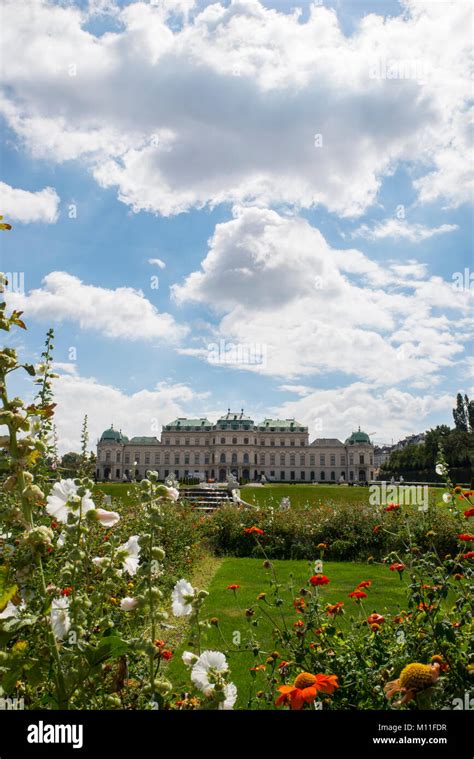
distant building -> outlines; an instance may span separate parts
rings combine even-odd
[[[239,479],[255,481],[263,475],[270,481],[286,482],[343,481],[351,482],[372,480],[374,476],[374,447],[367,434],[359,430],[351,434],[344,443],[336,439],[322,438],[309,442],[308,428],[293,419],[266,419],[258,423],[242,413],[229,412],[214,424],[206,418],[179,418],[163,426],[160,440],[156,437],[134,437],[130,439],[112,427],[102,434],[97,446],[97,480],[119,481],[144,478],[148,470],[157,471],[161,480],[171,476],[181,479],[192,477],[196,474],[223,482],[230,471]]]

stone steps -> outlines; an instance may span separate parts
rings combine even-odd
[[[218,508],[224,503],[233,503],[232,499],[227,489],[218,487],[212,488],[206,488],[194,487],[192,488],[184,488],[180,489],[180,500],[184,500],[191,504],[195,509],[200,511],[211,512]]]

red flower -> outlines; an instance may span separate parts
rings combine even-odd
[[[375,525],[373,528],[373,532],[374,534],[378,534],[382,526],[383,525]]]
[[[391,565],[390,566],[390,570],[393,571],[403,572],[405,568],[405,565],[401,563],[395,563]]]
[[[312,576],[309,581],[312,586],[318,586],[325,585],[329,584],[329,580],[328,577],[322,574],[319,574]]]
[[[474,558],[474,551],[471,551],[464,554],[463,553],[463,558],[468,559]]]
[[[53,520],[51,523],[51,528],[54,529],[58,528],[59,526],[58,522],[57,522]]]
[[[171,659],[173,655],[172,651],[165,649],[160,652],[161,657],[166,660],[170,660]]]
[[[255,525],[249,528],[244,528],[245,533],[250,534],[256,534],[263,535],[264,531],[256,526]]]
[[[154,645],[159,648],[161,648],[165,646],[165,642],[162,640],[158,639],[154,641]]]
[[[401,505],[397,503],[391,503],[386,507],[385,506],[384,511],[389,512],[401,508]]]
[[[345,603],[341,601],[331,605],[331,604],[326,607],[326,613],[330,616],[343,613],[342,608],[344,604]]]
[[[358,600],[368,597],[366,592],[356,590],[348,594],[349,597]]]
[[[458,534],[458,539],[465,542],[470,542],[474,541],[474,535],[472,535],[468,533],[463,533],[459,535]]]
[[[377,624],[378,625],[382,624],[385,620],[385,618],[381,615],[376,613],[372,613],[368,618],[367,621],[369,625]]]
[[[472,508],[465,511],[464,512],[464,516],[467,517],[474,517],[474,508]]]
[[[372,581],[361,581],[356,587],[356,589],[359,589],[371,587],[372,583]]]
[[[240,588],[241,586],[237,584],[232,584],[228,586],[227,585],[227,589],[236,590]]]
[[[72,587],[68,586],[70,587],[67,587],[62,590],[61,591],[61,595],[64,596],[69,596],[72,592]]]

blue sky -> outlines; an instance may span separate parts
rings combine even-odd
[[[57,422],[62,450],[77,447],[82,414],[88,413],[92,439],[112,422],[129,434],[154,434],[175,415],[217,415],[231,406],[256,416],[298,417],[314,435],[346,437],[358,423],[382,443],[442,422],[450,423],[454,395],[472,389],[472,283],[454,290],[454,275],[472,267],[472,210],[469,200],[469,75],[467,64],[469,5],[462,3],[446,17],[442,4],[413,0],[402,5],[397,2],[260,3],[255,0],[213,5],[183,0],[143,3],[34,2],[16,14],[7,13],[6,76],[0,104],[3,117],[2,211],[15,230],[2,238],[2,270],[24,273],[25,293],[9,293],[11,304],[24,308],[29,332],[13,339],[29,361],[38,360],[47,327],[55,327]],[[209,363],[209,345],[264,346],[265,365]],[[15,57],[15,42],[27,27],[33,39],[29,50]],[[391,64],[394,77],[374,76],[371,65]],[[28,392],[27,380],[18,380],[18,390]],[[299,20],[290,10],[302,6]]]

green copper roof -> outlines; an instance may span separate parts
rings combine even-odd
[[[358,444],[371,444],[370,438],[365,432],[361,431],[359,426],[358,431],[352,432],[351,436],[346,439],[345,443],[349,445]]]
[[[223,415],[218,419],[218,423],[222,421],[228,421],[232,422],[243,421],[252,422],[251,417],[244,415],[242,408],[240,412],[231,412],[229,408],[227,414]]]
[[[196,418],[192,419],[184,418],[179,418],[164,426],[164,430],[175,429],[197,428],[204,427],[212,427],[211,422],[206,418]]]
[[[266,418],[261,422],[257,425],[259,429],[270,429],[274,428],[277,429],[306,431],[308,429],[299,422],[294,419],[287,419],[283,420],[277,419],[270,419]]]
[[[115,442],[119,443],[128,442],[128,438],[121,433],[123,432],[114,429],[112,424],[111,427],[103,432],[101,436],[101,442],[107,442],[105,441]]]

